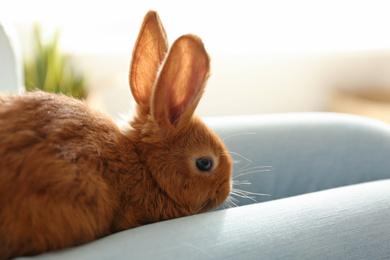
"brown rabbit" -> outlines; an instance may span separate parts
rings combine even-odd
[[[201,40],[193,35],[185,35],[176,40],[169,51],[165,32],[156,12],[150,11],[145,17],[133,53],[130,71],[130,87],[136,103],[136,113],[126,128],[120,128],[104,115],[89,108],[85,103],[68,97],[40,92],[28,93],[21,95],[0,95],[0,259],[6,259],[22,255],[31,255],[88,242],[111,233],[145,224],[203,212],[221,205],[228,196],[231,188],[231,160],[222,141],[193,113],[203,93],[209,73],[210,62]]]

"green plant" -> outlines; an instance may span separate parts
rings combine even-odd
[[[41,28],[39,24],[35,24],[34,31],[34,38],[33,55],[30,57],[25,59],[24,66],[26,91],[33,91],[38,89],[49,92],[60,93],[80,99],[85,98],[85,77],[81,74],[75,72],[71,65],[69,57],[61,52],[58,45],[60,34],[58,30],[55,33],[54,37],[45,45],[42,38]]]

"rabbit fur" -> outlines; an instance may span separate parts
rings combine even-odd
[[[203,212],[217,207],[223,203],[230,193],[232,163],[224,144],[194,113],[209,77],[210,61],[201,40],[196,35],[185,35],[176,40],[169,50],[165,31],[157,13],[152,10],[146,14],[133,51],[129,75],[130,88],[136,103],[136,112],[126,127],[120,128],[107,116],[90,108],[83,102],[69,97],[37,91],[20,95],[0,94],[0,260],[23,255],[32,255],[89,242],[112,233],[146,224]]]

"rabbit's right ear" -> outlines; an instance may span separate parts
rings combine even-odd
[[[133,96],[138,105],[149,107],[150,106],[150,102],[152,90],[158,69],[165,56],[169,48],[166,33],[158,15],[156,11],[149,11],[145,16],[136,42],[134,48],[130,67],[129,78],[130,88]]]
[[[188,123],[192,117],[200,99],[204,91],[206,82],[209,76],[210,66],[210,59],[200,38],[194,35],[183,35],[174,42],[164,62],[157,78],[153,92],[151,103],[151,111],[152,115],[161,128],[166,130],[172,127],[176,128],[179,124],[184,125]]]

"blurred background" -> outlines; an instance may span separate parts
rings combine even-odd
[[[212,73],[207,90],[197,110],[199,116],[216,116],[271,113],[332,111],[358,114],[377,118],[390,123],[390,18],[388,1],[331,0],[323,1],[296,0],[224,1],[199,0],[195,1],[141,1],[119,0],[102,1],[78,0],[0,0],[0,20],[15,27],[25,65],[26,86],[36,87],[39,82],[56,92],[61,89],[86,99],[88,103],[116,119],[132,110],[133,102],[128,85],[128,71],[132,50],[144,15],[151,9],[158,11],[171,43],[182,34],[193,33],[201,37],[212,59]],[[56,79],[49,79],[41,71],[45,71],[51,75],[60,74]],[[66,89],[66,85],[74,86],[73,90]],[[44,69],[37,69],[38,64]]]

